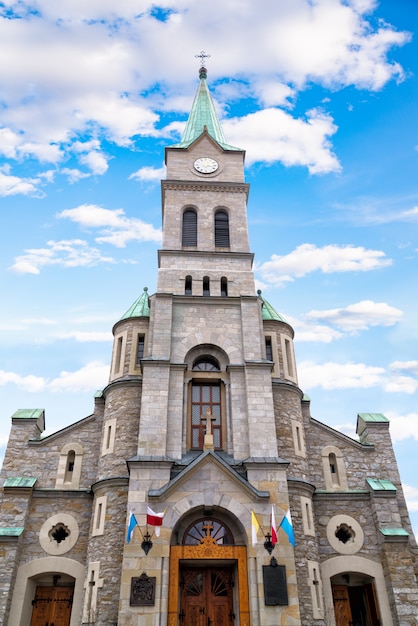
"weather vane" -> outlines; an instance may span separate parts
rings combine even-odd
[[[206,53],[203,49],[200,53],[200,54],[195,55],[195,58],[200,58],[201,60],[201,65],[204,66],[204,59],[210,58],[211,56],[210,54],[206,54]]]

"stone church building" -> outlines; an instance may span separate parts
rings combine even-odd
[[[146,289],[115,325],[109,383],[95,395],[94,413],[44,438],[45,418],[43,409],[20,409],[12,417],[12,427],[1,475],[0,514],[0,623],[6,626],[267,626],[401,626],[418,624],[417,552],[391,441],[388,420],[381,414],[359,413],[355,440],[310,417],[310,401],[298,385],[292,327],[255,289],[246,213],[249,186],[244,179],[244,150],[227,144],[206,82],[206,68],[201,68],[199,86],[181,142],[166,149],[167,178],[162,181],[163,244],[158,253],[158,285],[153,296]],[[277,543],[273,548],[272,513],[276,522]],[[293,524],[294,543],[282,522]],[[151,525],[147,513],[162,521],[162,526]]]

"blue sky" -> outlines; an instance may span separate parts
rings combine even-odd
[[[0,264],[0,452],[4,451],[12,414],[19,408],[45,408],[48,434],[92,412],[94,391],[106,385],[112,342],[111,328],[147,285],[151,293],[156,289],[157,252],[161,232],[160,179],[164,177],[164,147],[178,141],[198,85],[198,52],[207,50],[208,84],[215,99],[227,142],[246,149],[246,179],[251,185],[248,211],[251,247],[256,256],[256,279],[264,295],[294,326],[300,386],[311,398],[312,416],[353,436],[358,412],[383,412],[391,421],[391,431],[414,527],[418,532],[417,411],[418,366],[417,285],[418,228],[418,128],[417,124],[418,4],[413,0],[296,0],[169,2],[91,0],[21,1],[0,1]]]

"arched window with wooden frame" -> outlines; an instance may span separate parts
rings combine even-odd
[[[195,209],[191,208],[187,208],[183,213],[182,230],[182,246],[187,247],[197,247],[197,213]]]
[[[226,395],[225,378],[228,376],[226,372],[226,359],[219,360],[213,355],[206,353],[198,353],[203,351],[198,349],[190,359],[189,363],[187,407],[188,418],[187,439],[186,446],[188,450],[200,450],[207,449],[208,442],[213,435],[213,450],[226,450]]]
[[[227,211],[223,209],[215,211],[214,221],[215,241],[215,247],[230,247],[229,217]]]

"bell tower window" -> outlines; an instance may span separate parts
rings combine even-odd
[[[210,296],[210,280],[208,276],[205,276],[203,279],[203,296]]]
[[[215,247],[230,247],[229,223],[229,219],[228,214],[225,210],[218,210],[215,214],[214,229],[215,227]]]
[[[197,212],[193,209],[186,209],[183,214],[182,235],[182,246],[187,247],[197,247]]]
[[[189,274],[185,279],[185,295],[192,295],[192,278]]]
[[[221,296],[223,297],[227,297],[228,295],[228,282],[226,277],[222,277],[221,280]]]

